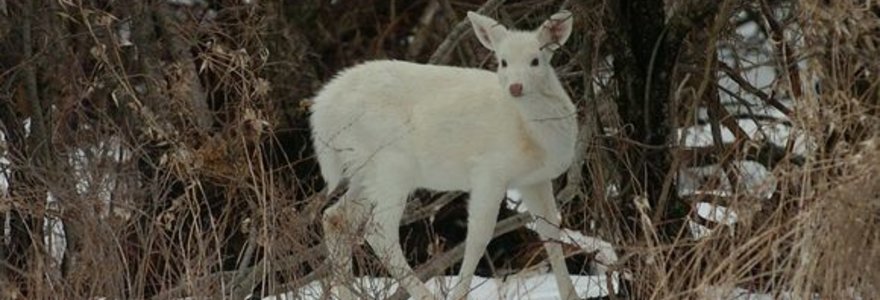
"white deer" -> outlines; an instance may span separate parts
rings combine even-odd
[[[468,17],[480,42],[495,53],[498,64],[497,73],[479,69],[426,65],[397,61],[372,61],[344,70],[315,96],[311,119],[313,139],[323,178],[332,192],[344,178],[349,180],[349,189],[339,201],[324,212],[323,225],[329,260],[340,276],[334,277],[333,290],[341,299],[353,299],[355,294],[341,283],[352,273],[351,237],[363,224],[365,239],[383,261],[388,271],[414,299],[436,299],[407,263],[400,246],[398,229],[408,195],[418,188],[446,191],[466,191],[470,192],[468,227],[459,281],[453,292],[454,299],[462,299],[469,291],[476,266],[493,234],[498,211],[508,189],[518,189],[528,210],[538,219],[537,231],[543,238],[562,299],[576,298],[560,244],[560,218],[555,202],[551,180],[565,171],[572,164],[577,133],[576,110],[550,64],[554,51],[566,42],[572,31],[571,12],[560,11],[533,31],[509,30],[491,18],[469,11]]]

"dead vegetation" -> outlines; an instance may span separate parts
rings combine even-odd
[[[801,0],[707,1],[686,0],[572,1],[528,0],[311,1],[6,1],[0,0],[0,154],[0,169],[9,184],[0,200],[5,230],[0,255],[0,298],[172,298],[188,296],[235,299],[286,292],[326,276],[319,220],[330,199],[318,195],[322,187],[308,142],[307,101],[336,71],[367,59],[387,58],[494,69],[492,58],[460,24],[466,11],[481,9],[507,24],[530,28],[564,5],[575,13],[575,34],[557,56],[558,72],[579,108],[583,132],[578,150],[583,162],[557,180],[566,227],[609,241],[622,259],[608,268],[628,274],[617,297],[636,299],[731,298],[745,291],[806,298],[880,298],[880,143],[878,139],[880,8],[874,2]],[[416,193],[401,233],[412,263],[424,278],[454,272],[462,250],[465,195],[424,192]],[[530,218],[506,208],[478,275],[501,277],[529,270],[544,259],[536,234],[522,227]],[[355,252],[357,274],[384,274],[366,247]],[[594,255],[571,248],[570,269],[583,274],[594,272]],[[712,221],[698,212],[707,203],[734,210],[737,222]],[[771,180],[754,179],[755,169],[765,170]]]

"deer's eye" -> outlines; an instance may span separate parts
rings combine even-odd
[[[507,67],[507,63],[506,60],[502,59],[501,62],[501,67]]]
[[[538,58],[534,58],[531,62],[531,66],[533,66],[534,67],[539,65],[539,61]]]

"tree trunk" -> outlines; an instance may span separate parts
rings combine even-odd
[[[618,105],[625,132],[632,141],[624,141],[618,149],[625,149],[624,170],[631,169],[634,177],[630,180],[623,180],[623,203],[628,203],[636,197],[646,197],[651,207],[665,215],[665,208],[669,199],[674,199],[674,193],[663,192],[672,188],[663,182],[670,170],[670,159],[668,151],[670,128],[668,105],[670,86],[670,73],[675,62],[679,44],[665,41],[662,38],[666,29],[663,1],[657,0],[631,0],[620,2],[616,10],[617,31],[619,38],[616,42],[621,54],[614,58],[614,67],[617,78],[619,93]]]

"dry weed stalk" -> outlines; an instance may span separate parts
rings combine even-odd
[[[452,34],[465,11],[479,9],[483,1],[308,1],[292,5],[279,1],[148,1],[142,2],[0,1],[0,129],[4,137],[0,170],[9,183],[8,193],[0,196],[5,229],[0,256],[0,298],[171,298],[189,296],[242,298],[290,291],[326,277],[317,218],[330,200],[312,197],[320,188],[308,143],[305,100],[336,70],[370,58],[389,57],[492,68],[494,64],[470,37]],[[494,14],[508,24],[531,25],[565,4],[575,13],[577,26],[572,53],[558,53],[561,77],[572,95],[580,95],[583,165],[559,179],[566,226],[611,241],[623,259],[608,268],[630,274],[619,297],[638,299],[731,298],[746,291],[798,298],[880,298],[880,168],[880,87],[878,54],[880,9],[871,1],[764,0],[744,1],[663,1],[582,1],[521,0],[505,2]],[[408,245],[424,276],[445,274],[460,256],[455,233],[462,196],[423,194],[414,199],[404,236],[413,236]],[[518,255],[543,260],[531,252],[538,240],[519,225],[529,222],[526,215],[507,212],[496,231],[524,245]],[[739,218],[732,226],[704,219],[696,210],[704,202],[731,208]],[[683,148],[679,128],[705,127],[706,144]],[[529,263],[503,258],[506,253],[484,272],[515,272],[529,268]],[[683,174],[711,174],[698,182],[700,193],[679,193]],[[360,274],[382,275],[370,253],[358,253]],[[775,181],[753,183],[745,160],[763,166]],[[63,222],[65,257],[52,256],[61,239],[47,228]],[[590,253],[569,260],[589,273]],[[787,128],[790,138],[783,143],[772,143],[778,128]],[[773,72],[760,83],[753,70],[762,68]],[[647,124],[669,126],[662,137]],[[668,45],[655,44],[650,34],[661,34]],[[694,238],[692,227],[709,232],[704,238]],[[57,202],[45,202],[49,192]]]

